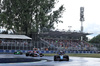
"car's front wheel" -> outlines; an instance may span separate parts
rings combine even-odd
[[[66,58],[66,61],[69,61],[69,56],[68,57],[67,55],[63,57]]]

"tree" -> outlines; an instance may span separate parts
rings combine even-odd
[[[92,38],[89,42],[92,43],[100,43],[100,34],[98,35],[97,36]]]
[[[1,9],[2,5],[1,4],[1,0],[0,1],[0,12],[1,14]]]
[[[64,10],[64,9],[63,5],[60,6],[58,10],[53,11],[53,8],[55,8],[55,4],[59,1],[55,0],[3,0],[3,7],[2,9],[4,10],[2,14],[0,16],[1,19],[0,20],[1,24],[0,22],[0,26],[7,28],[9,30],[13,30],[14,33],[19,33],[17,32],[24,33],[27,35],[31,33],[31,32],[35,32],[37,33],[43,30],[44,27],[46,27],[48,31],[49,30],[53,28],[54,28],[54,24],[55,22],[58,23],[63,22],[58,19],[62,17],[63,16],[61,16]]]

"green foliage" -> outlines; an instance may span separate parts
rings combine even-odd
[[[92,43],[100,43],[100,34],[98,35],[97,36],[92,38],[89,42]]]
[[[87,57],[96,58],[100,58],[100,54],[79,54],[75,53],[77,54],[70,53],[72,54],[68,53],[70,54],[66,54],[73,57]],[[54,56],[56,54],[43,54],[46,56]]]
[[[3,0],[3,5],[2,9],[5,11],[1,13],[0,16],[1,20],[0,18],[0,26],[7,28],[9,30],[13,30],[14,33],[20,33],[18,32],[22,33],[29,34],[32,32],[42,32],[44,27],[45,28],[46,28],[47,31],[51,30],[49,29],[54,29],[54,25],[55,21],[57,23],[63,22],[58,19],[62,17],[63,16],[61,16],[65,9],[64,9],[63,5],[60,6],[58,10],[53,11],[53,8],[55,8],[55,4],[57,3],[57,0]]]

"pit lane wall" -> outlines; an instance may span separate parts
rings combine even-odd
[[[23,51],[21,52],[26,53],[28,51],[33,51],[31,50],[0,50],[0,53],[13,53],[17,51]],[[97,53],[97,51],[65,51],[65,53]],[[38,52],[45,53],[57,53],[57,51],[40,51]]]

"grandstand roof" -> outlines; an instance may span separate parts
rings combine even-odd
[[[5,34],[0,34],[0,38],[4,38],[11,39],[33,39],[29,37],[24,35],[17,35]]]
[[[42,36],[68,36],[72,37],[73,35],[73,37],[82,36],[90,35],[92,33],[88,33],[76,32],[65,32],[55,31],[51,31],[49,32],[41,33]]]

